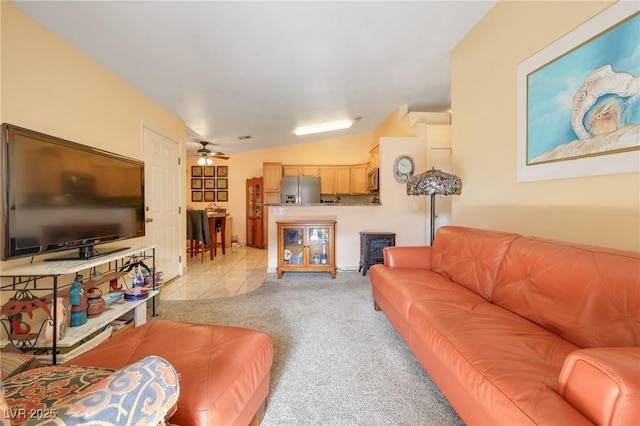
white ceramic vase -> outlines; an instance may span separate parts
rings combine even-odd
[[[65,298],[61,297],[58,297],[55,305],[57,320],[57,334],[56,339],[59,340],[63,338],[69,325],[69,318],[65,307],[63,302]],[[53,342],[54,336],[54,323],[52,318],[46,320],[45,327],[45,340],[50,343]]]

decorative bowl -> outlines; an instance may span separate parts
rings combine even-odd
[[[107,306],[110,306],[116,302],[120,300],[122,300],[124,293],[123,291],[115,291],[117,292],[112,292],[108,293],[105,295],[106,303]]]
[[[124,296],[125,300],[132,301],[142,300],[147,298],[149,294],[149,290],[147,288],[141,287],[136,287],[132,289],[125,292]]]

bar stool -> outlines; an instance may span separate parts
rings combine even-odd
[[[211,250],[209,223],[207,215],[204,210],[187,210],[187,252],[191,258],[199,254],[201,255],[201,263],[204,259],[204,253]]]
[[[211,237],[211,242],[212,250],[210,253],[210,257],[213,261],[213,257],[217,255],[217,249],[219,246],[222,250],[222,254],[226,254],[225,245],[226,220],[226,216],[212,216],[214,215],[208,217],[209,221],[209,225]],[[220,241],[218,241],[218,233],[220,233]]]

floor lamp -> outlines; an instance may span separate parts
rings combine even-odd
[[[407,181],[407,195],[422,195],[431,197],[431,214],[430,244],[433,245],[435,233],[435,195],[460,195],[462,188],[462,181],[458,176],[435,169],[431,169],[423,173],[414,176]]]

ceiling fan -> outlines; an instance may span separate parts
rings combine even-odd
[[[198,160],[198,165],[211,165],[213,162],[213,158],[218,158],[224,160],[229,159],[229,156],[224,155],[224,153],[220,152],[213,152],[206,147],[211,142],[203,141],[199,142],[203,147],[197,150],[197,154],[200,158]]]

